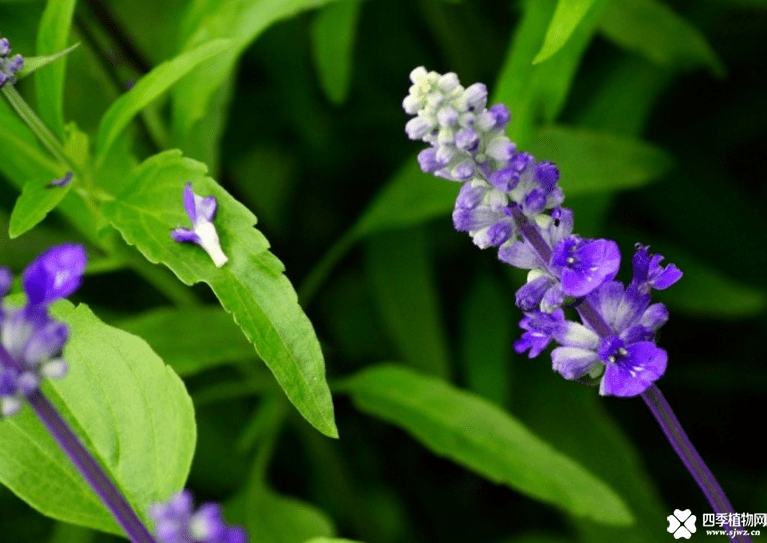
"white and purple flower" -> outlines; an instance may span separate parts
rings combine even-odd
[[[212,222],[217,210],[217,202],[214,196],[202,197],[193,192],[191,183],[186,183],[183,195],[184,208],[192,223],[192,230],[180,227],[172,229],[171,236],[176,242],[191,242],[195,243],[204,249],[212,259],[216,267],[221,267],[229,260],[222,250],[216,229]]]

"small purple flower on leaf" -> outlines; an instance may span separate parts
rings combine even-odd
[[[228,261],[228,257],[222,251],[218,235],[212,221],[215,216],[217,208],[217,202],[214,196],[201,197],[193,192],[191,183],[186,183],[183,197],[184,207],[192,223],[192,230],[179,227],[171,231],[171,237],[177,242],[192,242],[197,244],[205,250],[213,261],[216,267],[221,267]]]
[[[185,489],[173,495],[167,502],[152,505],[149,512],[155,523],[155,534],[159,543],[247,543],[248,539],[244,529],[226,525],[223,519],[220,507],[212,503],[206,503],[199,507],[197,511],[193,511],[193,501],[191,493]]]

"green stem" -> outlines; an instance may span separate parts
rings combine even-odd
[[[2,92],[22,119],[30,128],[41,142],[53,156],[59,162],[68,166],[75,174],[79,174],[77,166],[67,156],[60,142],[36,114],[12,85],[3,85]]]

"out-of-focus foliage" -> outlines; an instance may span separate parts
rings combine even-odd
[[[401,106],[413,67],[456,72],[465,85],[481,80],[511,111],[510,135],[519,147],[558,164],[577,233],[618,240],[626,267],[635,242],[647,243],[686,272],[679,284],[657,296],[671,311],[659,343],[669,354],[669,369],[658,383],[738,512],[767,512],[767,470],[755,442],[761,425],[767,380],[760,341],[767,326],[767,231],[761,154],[765,144],[767,76],[761,67],[767,50],[767,4],[756,0],[242,0],[222,2],[211,0],[0,0],[0,30],[24,56],[48,56],[79,42],[79,48],[18,82],[17,89],[38,112],[81,175],[75,185],[52,193],[45,185],[67,172],[0,96],[0,263],[19,271],[40,249],[65,240],[87,243],[90,273],[75,301],[85,302],[99,318],[144,339],[182,379],[194,403],[197,438],[188,484],[199,500],[223,500],[228,518],[249,528],[252,543],[452,543],[596,543],[666,541],[667,514],[689,507],[699,518],[709,507],[641,401],[599,397],[596,390],[563,380],[551,370],[547,352],[532,361],[511,351],[518,332],[514,293],[525,278],[453,230],[450,215],[458,186],[420,173],[414,158],[419,146],[407,140]],[[113,529],[99,507],[65,513],[54,497],[76,501],[79,485],[49,493],[45,477],[24,489],[10,462],[23,458],[39,470],[49,443],[24,458],[16,434],[37,435],[29,412],[11,429],[1,421],[0,481],[44,513],[88,528],[52,521],[0,486],[0,539],[17,542],[101,543],[118,538],[89,528]],[[216,223],[231,264],[217,270],[198,246],[172,244],[169,229],[189,225],[180,200],[184,182],[219,200]],[[57,383],[57,400],[78,423],[111,468],[122,459],[109,457],[107,444],[147,431],[137,419],[109,429],[84,407],[98,404],[76,380]],[[136,504],[149,498],[133,488],[160,490],[127,449],[125,484]],[[127,342],[126,360],[147,345],[105,325],[81,306],[68,316]],[[546,452],[515,471],[511,436],[524,437]],[[191,425],[180,458],[164,460],[168,479],[180,485],[194,439]],[[542,478],[539,472],[565,465],[584,484],[559,492],[561,472]],[[167,397],[187,396],[176,377],[168,372]],[[138,387],[123,368],[112,388]],[[139,363],[156,372],[157,356],[147,353]],[[118,408],[129,411],[130,395],[122,389]],[[121,360],[107,353],[98,373]],[[187,426],[192,411],[173,414]],[[162,432],[168,420],[151,422]]]

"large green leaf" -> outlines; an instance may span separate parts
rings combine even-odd
[[[610,525],[629,525],[634,519],[619,496],[581,466],[547,444],[510,415],[482,398],[455,388],[440,380],[415,373],[402,366],[380,365],[363,371],[342,382],[341,389],[349,392],[355,405],[363,411],[403,428],[431,450],[460,464],[495,482],[505,484],[531,497],[560,507],[573,514]]]
[[[669,154],[657,147],[635,138],[560,126],[549,126],[538,131],[529,149],[540,160],[550,160],[555,162],[560,169],[561,177],[560,183],[566,196],[585,193],[618,191],[641,186],[659,178],[670,170],[675,163]]]
[[[534,64],[544,61],[561,49],[573,33],[578,25],[583,19],[596,0],[559,0],[550,23],[549,24],[543,44],[533,61]]]
[[[229,101],[220,99],[221,89],[233,76],[239,56],[264,30],[277,21],[291,16],[304,10],[324,5],[328,0],[242,0],[227,2],[215,0],[198,0],[189,4],[189,10],[181,24],[181,50],[186,51],[213,38],[231,38],[235,44],[229,51],[199,66],[173,90],[173,142],[196,159],[199,140],[195,138],[202,132],[208,140],[218,141],[223,124],[220,113]],[[206,130],[200,130],[198,124],[204,121]],[[211,113],[211,107],[219,111]]]
[[[601,33],[620,46],[640,54],[649,60],[662,66],[686,68],[701,66],[706,66],[719,77],[724,77],[725,67],[707,41],[703,33],[671,9],[666,3],[655,0],[621,0],[610,3],[604,14],[599,26]]]
[[[283,265],[268,249],[270,244],[261,233],[253,227],[257,218],[208,176],[206,165],[182,156],[180,151],[172,150],[153,156],[137,167],[113,202],[104,204],[103,212],[128,243],[137,247],[150,262],[166,264],[187,286],[201,281],[209,284],[225,309],[230,312],[301,414],[320,431],[330,436],[336,436],[332,402],[324,375],[325,371],[322,353],[311,324],[299,305],[293,287],[283,273]],[[188,226],[189,221],[182,204],[183,186],[190,181],[197,194],[216,196],[218,207],[215,223],[223,249],[230,261],[217,269],[206,253],[197,245],[175,243],[170,236],[170,229],[180,225]]]
[[[202,45],[159,65],[139,80],[133,88],[118,98],[109,108],[102,118],[97,135],[96,140],[99,156],[103,157],[120,134],[141,110],[156,99],[200,63],[214,56],[218,55],[230,47],[230,41],[218,40],[208,41]]]
[[[192,403],[182,382],[141,339],[104,324],[84,305],[76,307],[64,300],[52,308],[53,316],[69,324],[71,335],[63,354],[70,366],[69,374],[61,380],[46,382],[42,389],[145,522],[150,504],[165,499],[184,486],[195,448],[196,430]],[[0,480],[21,498],[45,515],[71,523],[115,533],[121,533],[111,515],[70,462],[28,406],[21,413],[0,422]]]
[[[447,379],[450,373],[449,351],[446,331],[439,306],[435,277],[428,254],[429,242],[421,229],[403,229],[381,233],[368,239],[365,250],[368,277],[385,326],[397,347],[402,360],[427,373]]]
[[[37,109],[40,117],[55,134],[62,138],[64,134],[64,125],[63,102],[66,59],[64,55],[52,65],[37,73],[35,77],[35,86],[37,101]],[[52,0],[47,3],[39,26],[37,38],[37,55],[52,55],[66,48],[69,33],[76,0]]]
[[[344,0],[335,2],[324,7],[317,13],[312,26],[312,49],[314,61],[323,90],[329,99],[339,105],[345,101],[348,91],[351,75],[353,51],[357,21],[360,9],[360,0]]]
[[[223,363],[256,358],[253,347],[229,315],[218,306],[204,307],[164,308],[152,310],[117,322],[118,327],[145,339],[162,358],[169,365],[181,376],[190,375]]]

